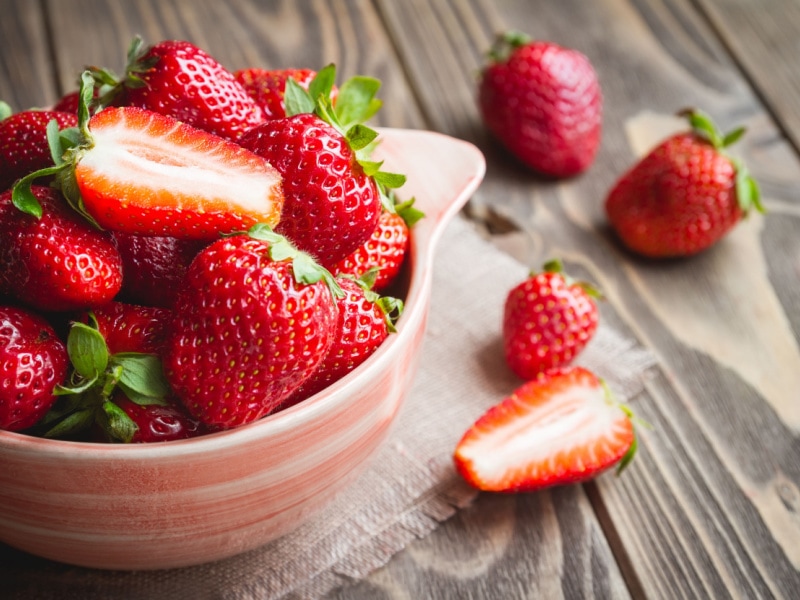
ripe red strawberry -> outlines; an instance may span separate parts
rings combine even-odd
[[[130,303],[169,308],[173,305],[178,290],[188,267],[195,255],[205,246],[205,242],[186,240],[163,236],[143,236],[114,231],[113,235],[122,259],[124,275],[120,297]]]
[[[76,126],[78,121],[76,115],[58,111],[28,110],[11,115],[9,107],[0,105],[0,191],[5,191],[19,178],[52,164],[51,154],[47,139],[46,129],[49,122],[55,119],[59,130]]]
[[[617,463],[619,473],[632,459],[637,447],[630,411],[612,400],[607,389],[595,375],[580,366],[547,371],[521,386],[499,404],[488,410],[464,435],[457,445],[454,455],[456,469],[470,485],[482,490],[497,492],[527,492],[550,486],[588,481]]]
[[[0,306],[0,383],[0,430],[18,431],[29,428],[38,422],[55,402],[54,390],[67,376],[68,362],[66,347],[46,320],[30,311],[14,307]]]
[[[96,308],[92,311],[97,323],[97,329],[105,340],[109,353],[114,354],[125,352],[132,352],[150,354],[161,354],[166,334],[166,327],[172,315],[171,311],[164,308],[136,305],[114,301]]]
[[[62,95],[53,106],[51,110],[69,113],[77,116],[79,111],[80,97],[80,90],[73,90]],[[99,98],[99,89],[96,87],[93,93],[93,98]]]
[[[597,76],[588,58],[576,50],[562,47],[549,41],[533,41],[523,34],[514,32],[499,36],[489,53],[490,62],[485,68],[479,83],[478,104],[485,124],[495,137],[526,165],[544,174],[557,177],[572,176],[585,170],[592,164],[601,140],[602,110],[602,95]]]
[[[0,194],[0,289],[5,290],[27,305],[45,311],[65,311],[78,310],[107,303],[119,292],[122,282],[122,263],[118,252],[109,233],[97,230],[71,210],[59,192],[53,188],[33,186],[30,191],[42,209],[41,218],[19,211],[12,203],[12,190]]]
[[[350,275],[359,278],[372,269],[378,269],[372,289],[377,292],[384,290],[395,280],[403,264],[409,245],[410,229],[416,221],[425,215],[414,208],[412,200],[395,206],[395,211],[384,210],[381,214],[376,228],[369,239],[350,254],[334,265],[331,270],[336,275]]]
[[[94,81],[86,71],[82,76],[82,110],[79,116],[80,139],[74,141],[65,149],[53,149],[54,158],[64,156],[56,165],[29,175],[15,186],[15,205],[35,215],[39,210],[36,201],[25,191],[32,180],[45,175],[55,175],[70,203],[92,221],[109,230],[135,234],[177,237],[183,239],[215,239],[220,233],[244,229],[255,223],[262,222],[273,225],[278,221],[283,201],[280,174],[263,159],[234,143],[152,111],[130,107],[104,109],[90,118],[87,108]]]
[[[113,88],[101,97],[101,105],[112,101],[116,105],[136,106],[162,114],[232,141],[265,119],[262,110],[228,70],[202,49],[187,41],[168,40],[146,47],[140,38],[135,38],[128,51],[128,62],[125,78],[120,82],[110,71],[94,69],[94,75],[99,83]]]
[[[267,159],[283,176],[285,201],[277,231],[292,240],[300,249],[313,255],[322,266],[331,267],[367,240],[375,229],[382,209],[382,193],[385,188],[402,185],[404,177],[379,171],[380,164],[364,160],[358,152],[373,143],[377,133],[361,124],[377,110],[373,96],[378,86],[375,80],[360,78],[357,83],[346,82],[341,88],[335,111],[330,100],[333,66],[321,70],[306,92],[296,85],[291,88],[298,94],[287,96],[287,117],[269,120],[245,134],[239,141],[245,147]],[[368,93],[350,93],[358,85]]]
[[[266,119],[282,118],[286,116],[285,102],[284,98],[286,82],[290,77],[303,88],[307,90],[318,73],[314,70],[303,68],[296,68],[272,70],[257,68],[249,68],[234,72],[234,77],[261,108]],[[330,96],[335,99],[337,91],[334,85]]]
[[[228,237],[213,243],[199,253],[190,266],[175,306],[175,317],[170,326],[163,356],[166,376],[171,387],[193,416],[212,428],[232,428],[258,419],[273,411],[312,374],[330,345],[336,321],[336,305],[329,285],[336,287],[332,275],[317,266],[309,256],[296,251],[287,240],[265,227],[255,226],[249,233]]]
[[[149,443],[162,442],[192,438],[207,432],[201,423],[190,415],[179,401],[173,400],[164,405],[158,404],[141,405],[134,402],[122,393],[117,393],[112,400],[131,420],[137,428],[128,442],[133,443]],[[112,438],[107,441],[119,441]]]
[[[692,131],[671,136],[656,147],[618,180],[607,197],[605,207],[611,225],[625,246],[636,253],[653,258],[678,257],[693,255],[713,245],[724,236],[753,208],[763,213],[758,186],[741,162],[726,155],[724,150],[742,137],[745,129],[739,128],[723,136],[706,115],[698,111],[687,111]]]
[[[381,297],[371,290],[373,279],[367,275],[364,279],[358,280],[342,277],[337,280],[345,295],[336,299],[338,314],[331,344],[322,360],[309,379],[284,403],[283,408],[293,405],[317,393],[348,374],[372,355],[391,333],[395,332],[394,321],[402,314],[403,304],[401,300],[389,297]]]
[[[573,281],[564,274],[560,261],[555,260],[545,264],[542,272],[533,274],[510,291],[505,302],[502,328],[506,363],[522,379],[531,379],[543,370],[569,364],[583,349],[595,333],[598,323],[598,313],[594,298],[599,297],[599,293],[586,283]]]

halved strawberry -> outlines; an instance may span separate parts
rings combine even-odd
[[[593,373],[582,367],[547,370],[517,389],[508,397],[485,413],[465,434],[457,445],[454,455],[455,467],[467,482],[481,490],[499,492],[518,492],[531,491],[550,486],[586,481],[616,464],[620,472],[632,459],[637,447],[630,410],[613,401],[606,387]]]
[[[135,107],[107,108],[89,117],[88,105],[91,98],[93,81],[87,71],[82,76],[82,109],[79,115],[80,139],[75,143],[53,135],[52,143],[66,145],[51,152],[59,164],[27,176],[15,186],[14,203],[23,210],[35,214],[38,210],[34,199],[25,190],[35,178],[54,174],[71,204],[102,228],[136,234],[168,236],[184,239],[215,239],[219,234],[245,229],[256,223],[277,224],[283,203],[281,176],[266,160],[234,143],[161,114]]]

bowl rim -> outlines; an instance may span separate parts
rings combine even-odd
[[[398,353],[404,339],[410,335],[414,323],[424,319],[429,307],[425,301],[432,283],[433,251],[446,225],[460,210],[480,184],[485,174],[486,164],[482,153],[471,143],[442,133],[419,129],[377,128],[381,135],[416,136],[433,136],[449,140],[473,151],[474,163],[466,181],[435,220],[426,223],[424,218],[412,231],[410,238],[411,269],[404,311],[397,323],[398,333],[390,336],[367,361],[323,390],[295,405],[239,427],[218,431],[187,439],[145,444],[114,444],[41,438],[18,432],[0,430],[0,451],[32,454],[42,458],[67,457],[88,461],[122,460],[127,462],[168,456],[172,458],[218,451],[260,439],[276,436],[315,420],[345,400],[351,383],[357,378],[380,369]],[[428,229],[427,235],[415,235],[417,229],[423,222]]]

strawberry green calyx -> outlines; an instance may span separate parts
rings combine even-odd
[[[13,110],[9,104],[4,101],[0,101],[0,121],[4,120],[9,117],[13,114]]]
[[[757,183],[741,160],[727,155],[725,149],[731,146],[741,139],[746,132],[746,128],[740,127],[724,134],[718,128],[709,115],[697,109],[685,109],[678,114],[687,118],[695,134],[709,142],[714,148],[729,159],[733,165],[736,173],[735,184],[737,201],[741,210],[746,215],[753,209],[760,213],[765,213],[765,208],[761,200],[760,190]]]
[[[645,427],[648,429],[652,429],[651,425],[637,416],[629,406],[617,400],[614,394],[604,379],[600,378],[599,380],[603,390],[605,399],[608,404],[617,407],[624,412],[633,424]],[[634,433],[632,442],[628,450],[622,457],[617,465],[615,472],[617,476],[621,474],[626,467],[633,461],[638,449],[638,436],[634,427],[633,433]]]
[[[109,68],[89,67],[88,71],[93,79],[93,88],[98,90],[97,99],[89,98],[92,106],[99,109],[110,105],[126,88],[133,89],[144,87],[146,84],[140,76],[152,69],[158,61],[158,57],[145,57],[148,49],[141,37],[137,35],[132,40],[128,48],[125,72],[123,77],[119,76]]]
[[[384,316],[388,333],[397,333],[395,325],[402,314],[404,309],[404,303],[402,299],[390,296],[383,296],[379,294],[372,289],[377,278],[379,267],[373,267],[368,270],[359,277],[355,277],[351,275],[340,275],[340,277],[350,280],[357,284],[364,292],[364,297],[370,302],[378,306]]]
[[[93,145],[92,137],[88,127],[94,80],[88,70],[82,73],[79,95],[78,126],[59,130],[57,121],[53,119],[47,124],[46,133],[53,165],[28,174],[17,182],[12,189],[12,202],[16,208],[37,218],[42,217],[42,207],[31,191],[31,186],[36,179],[54,175],[66,198],[75,209],[91,222],[96,224],[83,207],[74,178],[74,166],[79,160],[81,153]]]
[[[246,233],[251,238],[265,242],[269,245],[269,255],[271,259],[277,261],[288,260],[292,262],[292,268],[295,280],[298,284],[312,284],[323,280],[334,296],[340,298],[346,295],[330,272],[314,260],[312,256],[300,250],[286,237],[276,232],[268,224],[260,223],[251,227]]]
[[[336,72],[335,65],[330,64],[319,71],[306,90],[292,78],[287,79],[284,97],[287,117],[311,112],[336,129],[348,142],[365,174],[373,179],[377,185],[384,208],[394,213],[394,204],[389,197],[389,191],[401,187],[406,180],[405,175],[381,171],[383,163],[368,160],[377,142],[378,132],[364,124],[368,120],[374,116],[382,106],[382,101],[375,97],[381,85],[380,80],[364,76],[355,76],[345,81],[339,88],[335,106],[331,98]]]
[[[562,260],[555,258],[545,262],[542,268],[543,272],[560,274],[564,279],[567,286],[577,285],[587,293],[591,297],[597,300],[604,300],[604,294],[589,282],[576,280],[565,273]]]
[[[41,422],[44,437],[55,438],[73,436],[97,423],[117,441],[130,442],[137,430],[136,423],[111,399],[118,390],[123,392],[131,401],[143,406],[156,404],[165,406],[170,390],[165,378],[159,357],[155,355],[130,352],[110,353],[93,314],[89,313],[88,323],[73,322],[67,340],[67,350],[72,366],[72,373],[66,385],[58,386],[54,393],[61,398],[47,414]]]
[[[524,33],[515,30],[511,30],[506,32],[498,34],[493,44],[486,55],[491,62],[502,63],[507,61],[513,51],[533,41],[532,37]]]
[[[390,193],[390,197],[394,202],[394,210],[403,220],[410,229],[420,220],[425,217],[425,213],[413,206],[416,201],[415,197],[413,197],[408,200],[401,202],[397,201],[395,193],[393,191]]]

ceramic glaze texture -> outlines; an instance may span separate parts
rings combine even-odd
[[[405,198],[414,196],[427,217],[416,224],[412,235],[408,295],[398,329],[369,360],[340,381],[298,405],[241,428],[193,439],[159,444],[113,445],[53,441],[0,430],[0,541],[39,556],[88,567],[131,570],[172,568],[218,560],[260,546],[294,529],[324,506],[364,470],[387,435],[414,377],[425,329],[430,297],[434,249],[444,228],[482,181],[485,166],[482,154],[471,144],[432,132],[384,129],[379,154],[389,170],[406,174],[409,180],[400,191]]]

